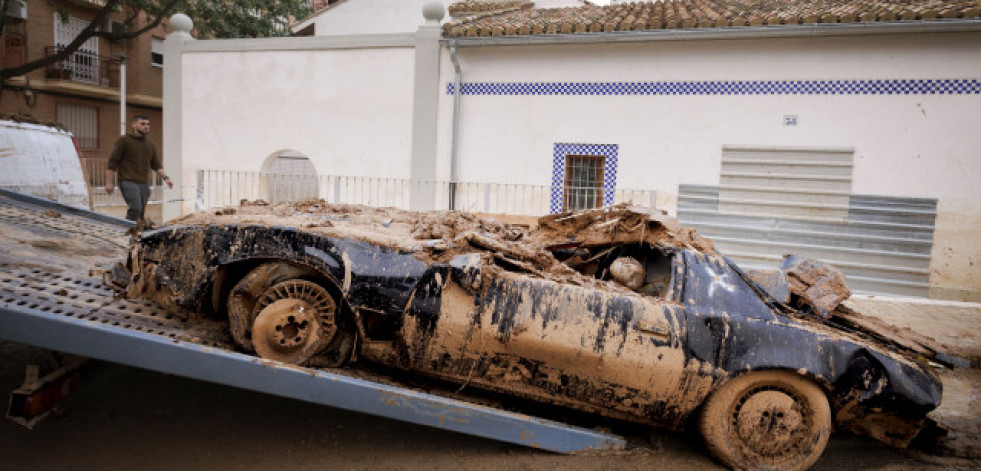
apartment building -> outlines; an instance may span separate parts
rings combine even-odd
[[[159,28],[133,39],[114,41],[102,38],[90,38],[80,49],[63,60],[7,80],[0,95],[0,113],[26,113],[42,120],[59,122],[74,133],[91,185],[100,188],[104,183],[104,167],[115,139],[122,132],[120,108],[123,70],[125,65],[125,107],[126,121],[136,114],[148,116],[154,124],[149,137],[158,149],[162,149],[162,77],[164,28]],[[52,54],[69,44],[92,20],[104,5],[105,1],[35,0],[10,1],[3,33],[0,62],[3,67],[12,67]],[[124,12],[116,12],[98,28],[106,30],[123,28]]]

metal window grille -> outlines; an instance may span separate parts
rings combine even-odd
[[[64,71],[69,74],[72,80],[100,84],[100,76],[99,72],[100,62],[98,54],[98,38],[92,37],[84,42],[80,48],[66,59],[63,66]],[[88,21],[73,17],[69,17],[67,21],[63,21],[56,11],[54,17],[54,37],[55,47],[66,47],[88,25]]]
[[[72,132],[80,149],[87,150],[94,149],[98,149],[99,145],[98,138],[99,133],[98,118],[98,107],[64,103],[57,103],[56,108],[57,120]]]
[[[566,173],[563,203],[563,210],[570,211],[594,208],[601,206],[603,201],[603,179],[605,159],[601,156],[592,156],[570,155],[566,157]]]

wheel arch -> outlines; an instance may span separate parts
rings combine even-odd
[[[805,348],[809,343],[808,337],[794,336],[789,338],[802,343],[788,342],[775,345],[776,342],[762,344],[751,348],[747,343],[737,347],[743,354],[732,357],[725,369],[729,372],[726,381],[747,373],[765,371],[788,371],[808,379],[818,385],[830,400],[834,392],[835,375],[834,370],[827,357],[820,354],[822,347],[828,346],[822,341],[810,345],[817,348]]]
[[[225,262],[217,266],[212,273],[207,291],[207,297],[210,301],[209,306],[216,315],[227,316],[226,307],[231,289],[252,270],[265,263],[278,262],[289,264],[308,270],[313,275],[308,279],[317,283],[327,290],[338,301],[341,313],[349,317],[353,322],[358,323],[357,317],[343,289],[343,283],[332,274],[328,265],[315,259],[303,259],[299,260],[268,256],[254,256],[241,258]]]
[[[776,365],[759,366],[752,368],[745,368],[731,373],[713,389],[721,388],[724,384],[737,378],[749,374],[768,372],[785,372],[793,374],[814,383],[824,394],[830,405],[833,405],[834,384],[825,377],[804,368],[795,368],[790,366],[775,364]],[[711,392],[706,398],[711,396]]]

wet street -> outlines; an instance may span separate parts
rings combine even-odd
[[[564,456],[342,410],[126,367],[100,363],[89,368],[83,387],[67,401],[65,413],[47,419],[31,431],[7,420],[0,422],[0,452],[4,458],[4,469],[67,470],[141,469],[146,470],[302,470],[306,469],[395,470],[469,469],[478,470],[642,470],[660,469],[693,470],[724,469],[709,458],[696,435],[656,432],[649,437],[640,429],[613,430],[625,434],[630,444],[627,451],[581,456]],[[978,469],[981,462],[897,451],[864,438],[841,434],[835,435],[815,469],[917,470]],[[19,359],[5,350],[1,384],[7,392],[20,381],[11,363]]]

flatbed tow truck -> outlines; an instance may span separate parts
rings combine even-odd
[[[125,256],[131,222],[5,190],[0,190],[0,339],[71,354],[369,414],[560,453],[623,449],[627,442],[620,436],[458,399],[422,392],[392,381],[381,382],[357,377],[355,372],[331,369],[314,369],[276,362],[237,352],[225,322],[206,319],[181,320],[149,301],[120,299],[104,283],[100,275]],[[25,420],[36,414],[40,402],[50,403],[51,394],[39,387],[11,397],[9,417]],[[35,382],[56,388],[69,389],[64,379],[49,377]]]

